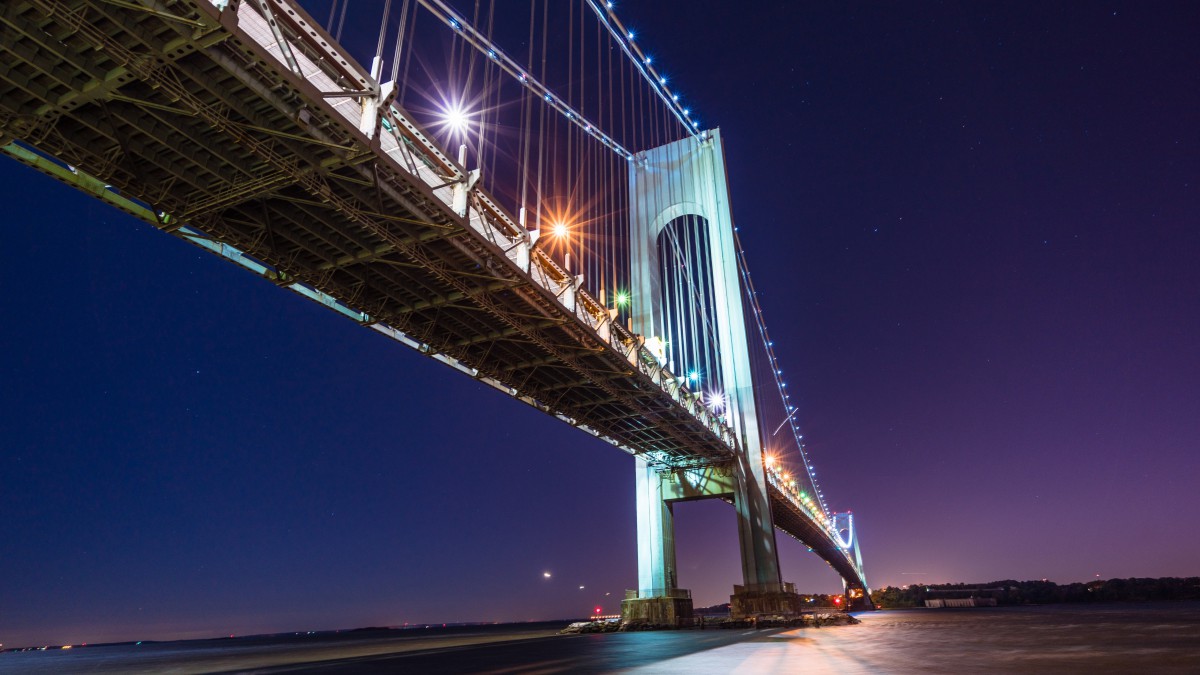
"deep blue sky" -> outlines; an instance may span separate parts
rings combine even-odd
[[[1054,580],[1200,574],[1199,522],[1200,338],[1200,97],[1196,88],[1200,15],[1189,3],[925,3],[901,6],[628,2],[619,9],[707,123],[719,125],[727,145],[735,217],[831,508],[855,510],[871,585],[1045,577]],[[17,165],[0,162],[0,196],[5,200],[0,337],[0,642],[7,645],[242,633],[441,621],[546,619],[617,609],[623,589],[636,585],[632,458],[321,308]],[[733,511],[722,503],[703,503],[678,509],[680,585],[692,589],[698,605],[724,602],[739,577]],[[813,592],[840,589],[838,578],[796,542],[782,540],[784,577]]]

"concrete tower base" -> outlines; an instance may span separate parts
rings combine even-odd
[[[747,618],[757,616],[799,616],[801,612],[801,598],[795,591],[794,584],[784,582],[778,585],[763,587],[749,587],[735,584],[734,593],[730,598],[731,606],[730,612],[732,618]]]
[[[632,625],[648,627],[673,628],[690,627],[693,622],[693,606],[689,591],[681,589],[673,589],[670,597],[637,597],[637,591],[628,591],[626,599],[622,601],[621,609],[622,623]]]
[[[864,588],[857,586],[847,586],[845,593],[846,603],[846,609],[849,611],[868,611],[876,609],[869,595]]]

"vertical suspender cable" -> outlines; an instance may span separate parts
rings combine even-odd
[[[334,21],[339,3],[339,0],[334,0],[332,1],[328,20],[326,25],[327,30],[332,34],[334,27]]]
[[[345,22],[346,15],[349,3],[349,0],[343,0],[341,12],[339,18],[335,36],[335,40],[341,42],[342,33]]]

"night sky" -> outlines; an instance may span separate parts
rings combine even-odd
[[[626,1],[618,10],[708,124],[722,128],[737,220],[761,300],[830,508],[854,511],[870,585],[1041,578],[1055,580],[1200,574],[1200,386],[1200,93],[1200,11],[1186,2],[832,4]],[[3,265],[0,269],[0,642],[8,646],[456,621],[550,619],[617,611],[624,589],[636,586],[633,459],[613,448],[328,311],[12,162],[1,162]],[[722,502],[677,507],[680,582],[700,606],[725,602],[740,577],[734,511]],[[839,578],[799,543],[781,536],[783,576],[808,592],[838,592]]]

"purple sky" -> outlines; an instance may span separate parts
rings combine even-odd
[[[1192,534],[1200,517],[1200,229],[1200,97],[1196,88],[1200,15],[1187,3],[930,3],[886,8],[779,3],[773,10],[726,2],[658,3],[627,0],[619,11],[726,142],[735,219],[830,507],[854,510],[871,586],[925,582],[1200,574],[1200,544]],[[617,610],[625,588],[636,586],[632,458],[324,310],[11,162],[2,162],[0,196],[5,200],[0,349],[0,642],[7,646],[469,620],[549,619]],[[722,503],[692,503],[678,508],[679,585],[692,589],[698,606],[724,602],[739,579],[734,512]],[[840,590],[838,577],[798,543],[781,537],[783,575],[809,592]]]

